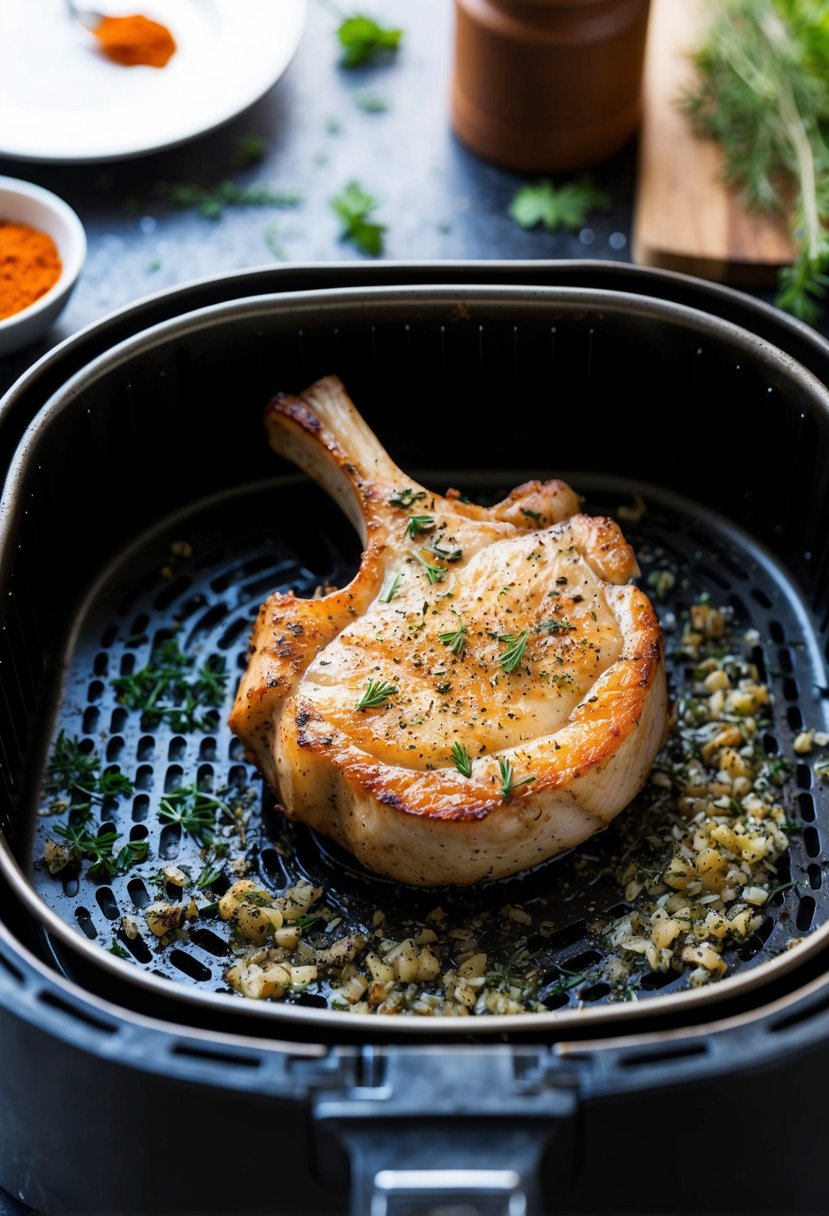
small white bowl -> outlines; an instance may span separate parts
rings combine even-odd
[[[62,264],[62,270],[55,284],[42,296],[28,307],[0,321],[0,357],[36,342],[56,319],[66,304],[75,286],[85,260],[87,245],[85,230],[75,211],[57,195],[41,187],[23,180],[0,176],[0,220],[29,225],[48,234],[55,241]]]

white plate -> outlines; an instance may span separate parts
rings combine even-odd
[[[105,161],[130,157],[180,144],[219,126],[262,97],[290,64],[305,25],[306,0],[147,0],[106,0],[88,5],[114,15],[139,12],[169,26],[178,48],[165,67],[123,66],[110,61],[99,51],[97,41],[70,17],[63,0],[0,0],[0,45],[4,51],[0,77],[0,155],[28,160],[67,163]]]

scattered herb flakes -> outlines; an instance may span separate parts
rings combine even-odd
[[[347,241],[366,254],[377,256],[383,252],[386,225],[369,219],[379,205],[379,200],[374,196],[366,192],[356,180],[351,180],[341,192],[331,198],[330,205],[341,220],[342,228],[342,239]]]
[[[548,179],[542,179],[535,183],[526,185],[517,191],[508,207],[508,215],[522,228],[530,229],[540,225],[550,232],[562,227],[575,231],[582,227],[592,212],[609,210],[612,201],[606,192],[596,187],[588,177],[577,181],[565,183],[557,187]]]
[[[186,183],[171,183],[166,186],[166,196],[171,205],[184,209],[194,209],[205,218],[218,221],[228,208],[257,207],[292,208],[302,204],[304,195],[301,189],[268,187],[260,185],[241,187],[230,179],[210,188]]]
[[[344,19],[337,28],[337,35],[341,48],[341,62],[344,67],[352,68],[393,57],[399,48],[404,31],[399,28],[384,27],[374,19],[364,14],[356,14]]]

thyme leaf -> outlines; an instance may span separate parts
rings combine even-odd
[[[388,500],[390,505],[406,508],[409,508],[419,501],[427,497],[426,491],[420,490],[416,490],[410,486],[399,490],[395,489]]]
[[[447,573],[446,567],[435,566],[427,561],[415,551],[412,555],[421,565],[424,569],[431,584],[439,583],[443,581]]]
[[[402,576],[399,572],[395,572],[388,577],[381,590],[380,603],[390,603],[394,598],[397,592]]]
[[[167,793],[160,801],[158,815],[160,822],[180,826],[182,833],[190,836],[203,848],[209,847],[213,841],[217,815],[220,811],[229,817],[231,813],[227,803],[199,789],[197,785],[193,784]]]
[[[499,661],[503,671],[507,674],[511,674],[522,661],[529,636],[529,630],[524,630],[517,635],[509,634],[500,634],[497,640],[507,645],[507,649],[500,655]]]
[[[453,745],[451,753],[452,762],[459,773],[466,778],[471,778],[472,774],[472,761],[466,748],[460,741],[456,741]]]
[[[462,620],[454,630],[447,631],[439,634],[439,639],[441,643],[449,647],[450,651],[457,655],[461,655],[465,649],[466,641],[467,627],[463,621]]]
[[[361,711],[381,705],[398,691],[397,687],[386,681],[369,679],[362,695],[356,704],[356,708]]]
[[[529,776],[519,781],[515,782],[513,766],[508,759],[501,757],[498,762],[501,780],[501,787],[500,792],[503,798],[509,798],[516,789],[535,781],[535,776]]]
[[[420,533],[432,530],[435,525],[435,518],[430,515],[411,515],[408,520],[406,530],[406,534],[412,538],[416,538]]]

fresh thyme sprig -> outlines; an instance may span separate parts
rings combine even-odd
[[[423,567],[431,584],[439,583],[443,581],[447,573],[446,567],[437,566],[427,561],[415,551],[412,555]]]
[[[529,630],[525,630],[516,635],[510,634],[500,634],[497,640],[507,645],[507,649],[500,655],[499,661],[503,671],[507,674],[511,674],[522,661],[529,636]]]
[[[412,515],[409,517],[406,529],[406,534],[412,538],[416,538],[420,533],[432,530],[435,525],[435,519],[432,515]]]
[[[60,824],[55,827],[55,834],[64,840],[76,860],[89,859],[88,876],[103,881],[127,872],[131,867],[147,858],[149,849],[147,840],[128,841],[115,855],[112,848],[121,834],[113,830],[99,831],[95,834],[80,824]]]
[[[203,666],[194,673],[194,659],[182,651],[176,639],[170,638],[157,645],[148,664],[137,672],[115,678],[113,685],[120,701],[129,709],[139,710],[148,730],[166,720],[174,731],[206,730],[212,726],[211,717],[201,710],[220,707],[224,697],[227,678],[224,656],[210,655]]]
[[[466,748],[460,741],[456,741],[453,745],[451,755],[454,766],[461,775],[467,778],[471,778],[472,774],[472,761]]]
[[[395,572],[388,577],[381,590],[380,598],[380,602],[388,604],[393,600],[397,592],[402,576],[399,572]]]
[[[208,848],[213,842],[217,816],[221,813],[229,818],[232,814],[226,801],[202,791],[195,783],[167,793],[160,801],[158,815],[159,821],[165,824],[178,825],[183,833],[192,837],[201,848]]]
[[[829,85],[826,68],[829,59],[829,26],[824,5],[805,3],[800,0],[721,0],[711,8],[711,18],[702,42],[693,55],[697,78],[677,99],[678,108],[689,117],[697,134],[716,140],[723,155],[722,177],[751,212],[784,216],[795,246],[795,262],[780,272],[776,304],[800,319],[813,324],[820,316],[829,280]]]
[[[361,711],[380,706],[398,691],[397,687],[386,681],[369,679],[362,695],[356,704],[356,708]]]
[[[458,625],[454,630],[447,631],[439,634],[439,638],[440,642],[448,647],[453,654],[460,655],[463,653],[466,644],[467,626],[461,619]]]
[[[95,750],[85,751],[77,738],[69,738],[62,729],[55,742],[48,766],[44,790],[49,793],[65,792],[72,809],[76,815],[90,812],[92,804],[99,804],[110,798],[127,797],[133,793],[133,784],[126,776],[117,771],[101,772],[102,760]],[[67,809],[66,803],[56,798],[51,805],[52,814]]]
[[[507,759],[502,757],[498,759],[499,769],[502,783],[500,792],[503,798],[509,798],[516,789],[535,781],[535,776],[529,776],[519,781],[515,781],[512,763]]]
[[[400,489],[395,489],[388,500],[390,505],[405,508],[410,508],[417,502],[427,497],[426,491],[420,490],[416,490],[412,487],[407,487]]]
[[[539,624],[538,631],[546,633],[559,634],[576,630],[577,627],[564,619],[556,618],[549,618]]]

